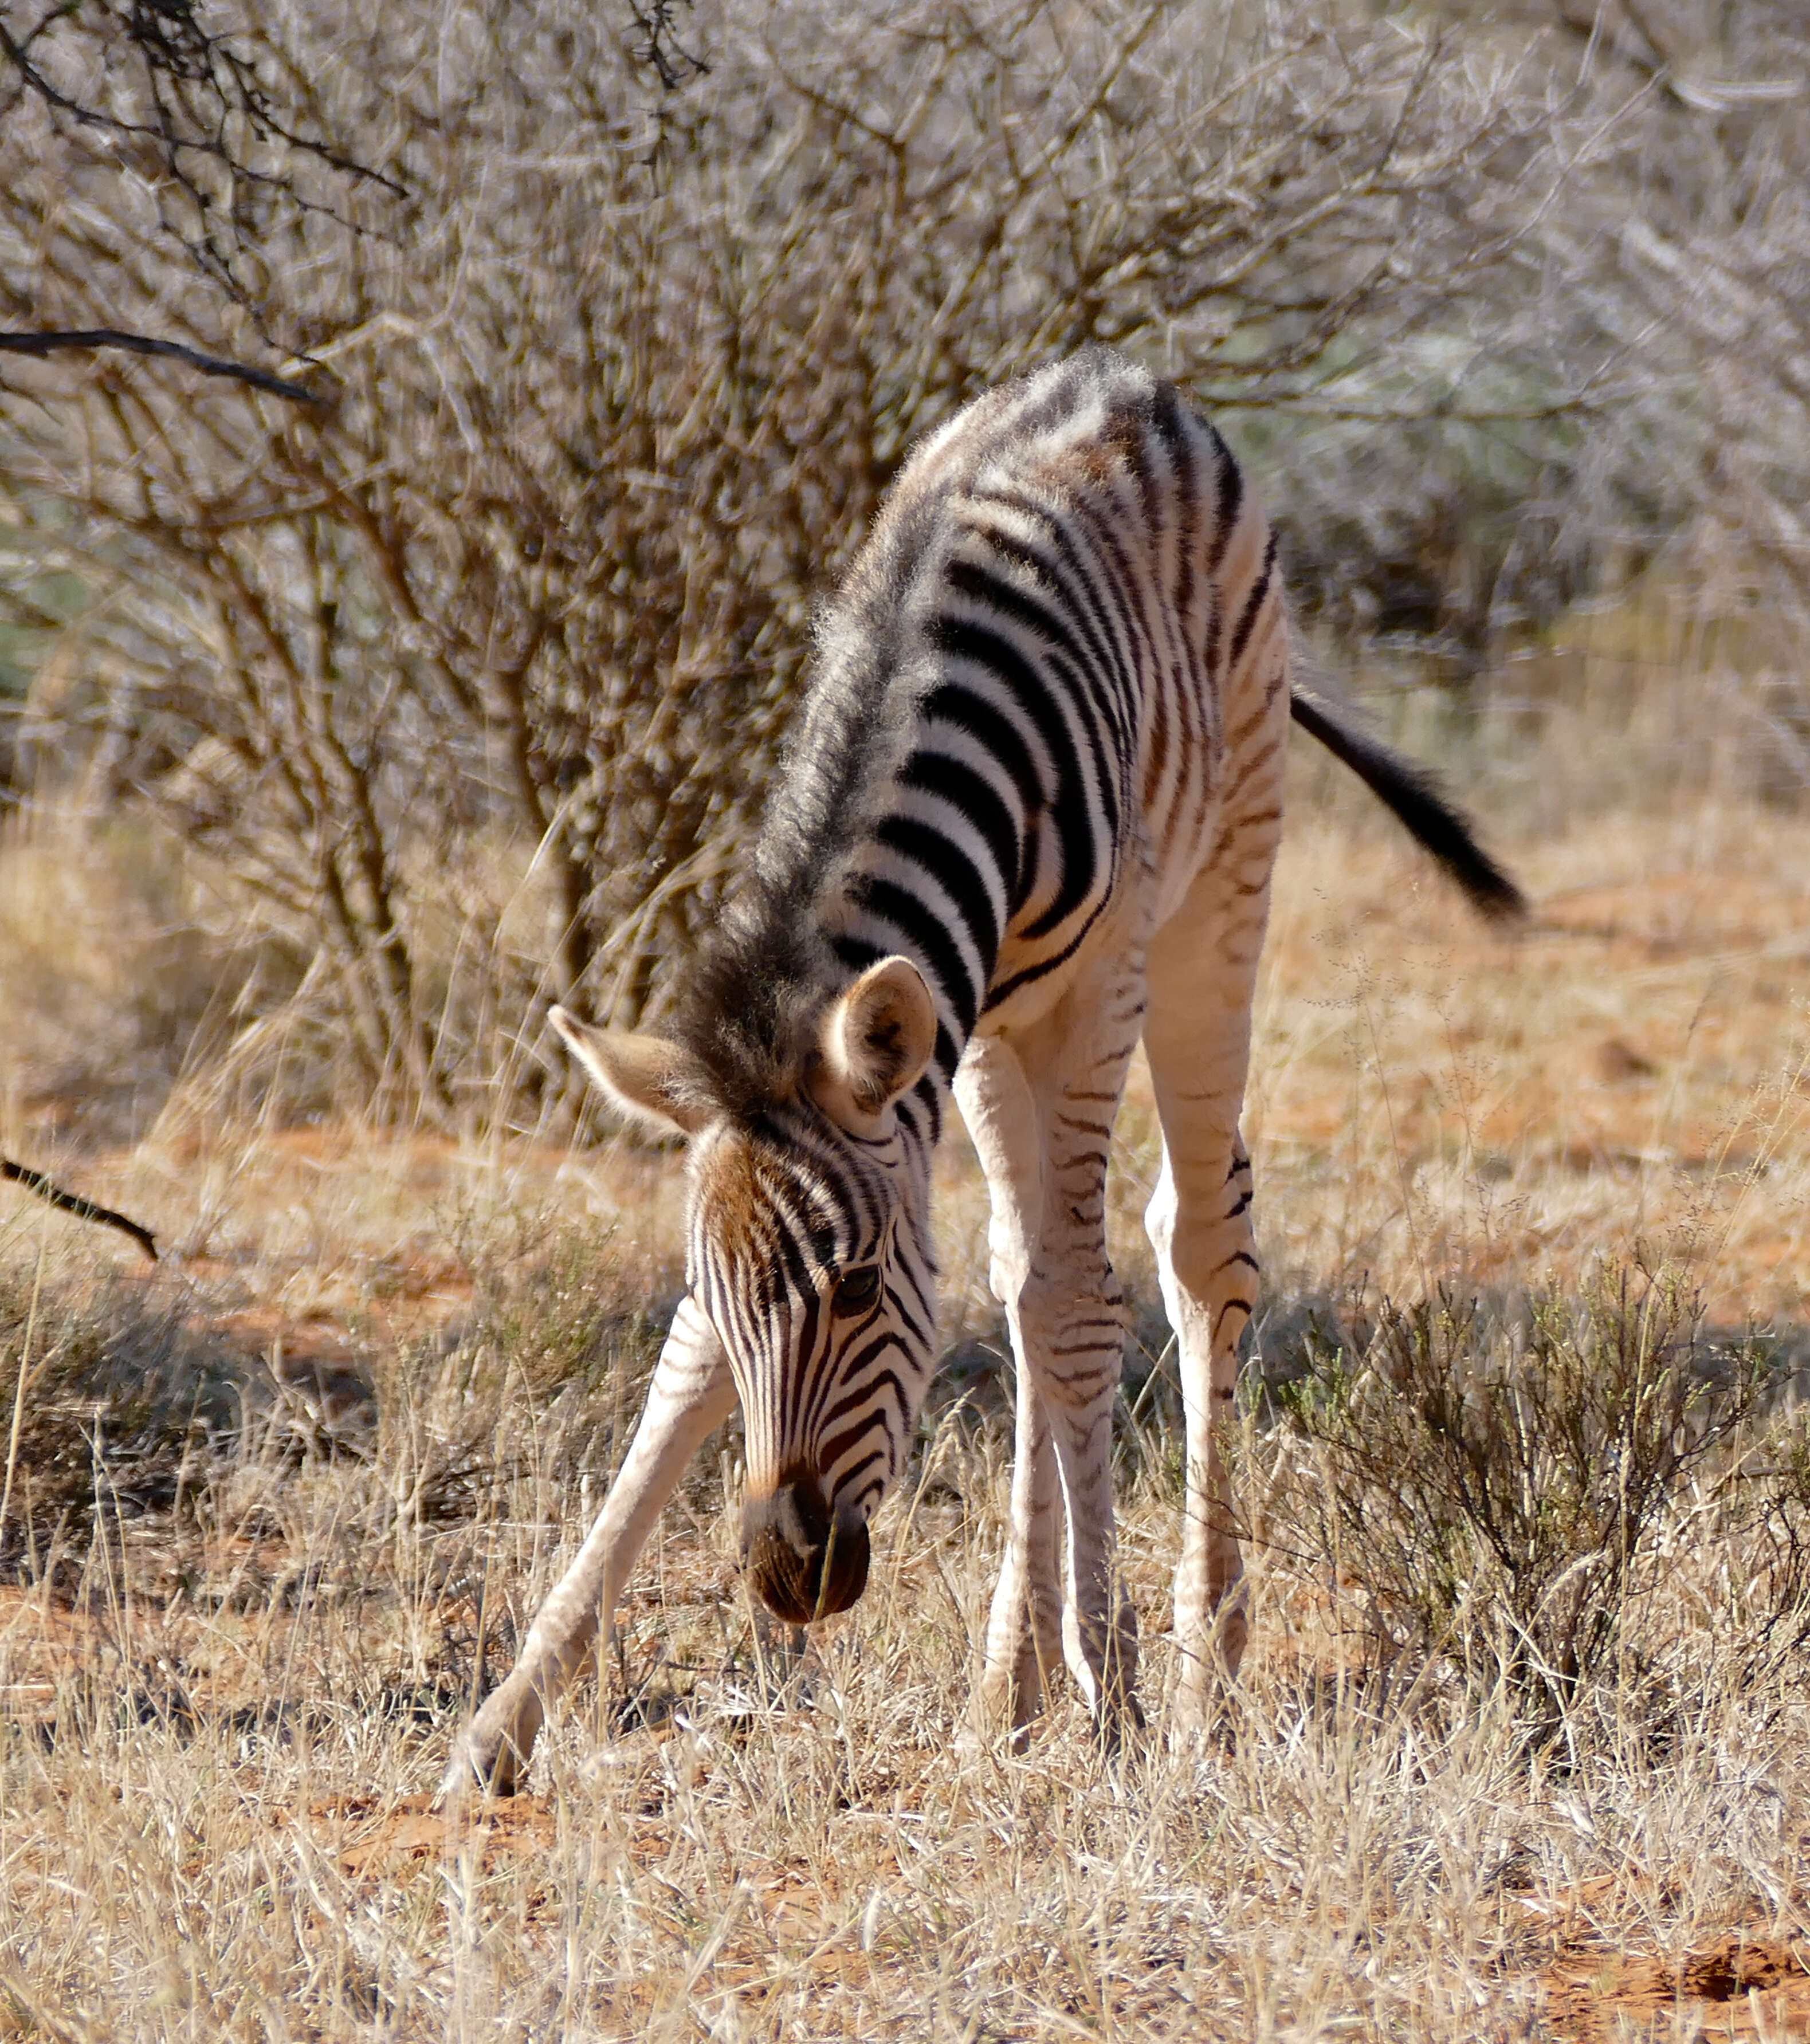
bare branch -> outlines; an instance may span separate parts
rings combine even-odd
[[[126,1216],[60,1187],[44,1174],[0,1155],[0,1181],[18,1183],[56,1208],[79,1218],[114,1228],[129,1235],[152,1262],[159,1260],[152,1231]]]
[[[304,385],[260,370],[207,355],[181,344],[110,328],[29,332],[0,332],[0,352],[41,357],[58,351],[113,349],[180,361],[209,375],[236,380],[250,386],[294,402],[317,405],[323,402],[319,394]]]
[[[853,0],[753,0],[737,9],[468,0],[362,14],[344,0],[249,0],[223,49],[197,0],[128,33],[147,0],[0,0],[0,20],[44,93],[0,50],[0,130],[18,144],[0,188],[0,312],[15,353],[106,336],[309,408],[298,412],[139,374],[0,385],[0,578],[10,584],[8,674],[7,756],[14,783],[147,808],[179,828],[309,1001],[309,1026],[346,1061],[348,1099],[397,1115],[531,1114],[548,1075],[521,1050],[537,1003],[659,1009],[671,960],[725,904],[805,672],[814,609],[870,522],[906,449],[974,394],[1091,336],[1130,349],[1217,408],[1280,528],[1294,594],[1317,634],[1409,636],[1481,689],[1496,648],[1662,551],[1737,531],[1744,572],[1810,576],[1810,207],[1809,48],[1789,0],[1752,0],[1716,44],[1697,0],[1640,0],[1679,77],[1716,80],[1718,113],[1680,113],[1620,0],[1376,10],[1358,0],[918,0],[878,12]],[[194,289],[194,261],[244,293],[238,309]],[[1603,29],[1581,67],[1558,6]],[[409,191],[405,236],[382,226],[393,185]],[[244,336],[295,336],[289,361]]]
[[[711,67],[680,43],[674,18],[679,0],[628,0],[629,13],[640,40],[630,45],[631,56],[652,68],[663,88],[674,90],[691,78],[707,75]]]
[[[256,55],[202,26],[197,0],[86,0],[84,6],[51,6],[21,37],[6,21],[17,0],[0,0],[0,75],[11,73],[13,102],[35,101],[56,125],[85,132],[132,165],[136,151],[156,165],[159,217],[198,268],[238,305],[259,317],[258,256],[268,225],[259,215],[268,208],[349,224],[335,204],[311,191],[290,159],[314,167],[346,186],[371,186],[399,199],[408,195],[400,180],[301,125],[261,79]],[[85,77],[77,56],[84,52],[95,58]]]

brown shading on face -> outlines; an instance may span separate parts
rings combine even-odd
[[[698,1158],[693,1187],[694,1220],[713,1266],[716,1284],[734,1293],[734,1299],[705,1300],[724,1319],[740,1304],[747,1320],[739,1332],[721,1327],[742,1393],[748,1454],[748,1493],[743,1514],[742,1548],[751,1587],[775,1617],[799,1625],[849,1609],[866,1588],[870,1543],[864,1517],[835,1510],[792,1427],[788,1386],[782,1381],[792,1358],[767,1352],[774,1320],[755,1305],[753,1273],[767,1273],[767,1285],[780,1284],[782,1224],[774,1204],[783,1173],[778,1158],[751,1136],[725,1131]],[[784,1317],[789,1340],[809,1339],[811,1302],[800,1299]],[[792,1186],[788,1204],[797,1205],[797,1188]]]
[[[769,1496],[748,1498],[743,1513],[743,1546],[750,1583],[770,1613],[788,1623],[801,1624],[845,1611],[857,1602],[866,1586],[870,1564],[870,1535],[864,1521],[832,1519],[815,1473],[801,1470],[789,1473]]]

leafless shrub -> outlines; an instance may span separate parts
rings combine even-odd
[[[1677,1642],[1683,1651],[1700,1662],[1706,1639],[1739,1671],[1741,1685],[1757,1692],[1771,1685],[1793,1691],[1801,1682],[1804,1652],[1810,1642],[1810,1427],[1801,1409],[1763,1417],[1753,1427],[1751,1443],[1710,1482],[1700,1485],[1697,1510],[1682,1510],[1671,1548],[1680,1561],[1693,1555],[1708,1578],[1698,1633]]]
[[[163,0],[152,5],[91,0],[83,7],[0,6],[0,135],[54,143],[56,158],[138,189],[154,202],[158,230],[184,252],[201,276],[255,317],[266,283],[259,245],[273,221],[320,215],[344,221],[337,205],[345,188],[370,185],[402,197],[396,182],[336,146],[329,136],[306,73],[270,61],[273,53],[257,40],[213,29],[193,0]]]
[[[1448,671],[1474,678],[1493,650],[1534,636],[1561,606],[1660,565],[1704,613],[1727,619],[1783,605],[1798,619],[1810,594],[1804,543],[1810,276],[1810,39],[1801,10],[1780,0],[1731,9],[1690,0],[1630,6],[1530,0],[1481,26],[1470,9],[1443,10],[1476,62],[1489,48],[1544,67],[1565,169],[1562,192],[1507,251],[1490,250],[1439,321],[1374,357],[1374,381],[1351,389],[1353,413],[1393,411],[1401,427],[1381,432],[1365,417],[1301,422],[1294,459],[1283,446],[1296,578],[1312,607],[1348,629],[1392,634],[1450,655]],[[1519,296],[1544,331],[1531,347],[1504,301]],[[1583,406],[1554,402],[1566,390],[1586,395]]]
[[[336,403],[323,421],[114,361],[19,369],[4,405],[20,623],[59,649],[63,687],[25,706],[20,740],[44,793],[83,751],[229,866],[288,941],[320,955],[314,991],[338,1018],[352,1086],[395,1111],[454,1112],[455,1074],[522,1076],[510,1045],[543,987],[606,1010],[657,997],[662,959],[719,897],[770,773],[809,639],[809,620],[909,441],[981,386],[1092,337],[1143,348],[1216,402],[1285,410],[1325,399],[1437,314],[1536,212],[1557,171],[1547,80],[1520,65],[1482,74],[1442,40],[1285,7],[1228,23],[1218,10],[1109,0],[1086,10],[908,8],[886,17],[796,3],[697,24],[709,71],[667,96],[603,23],[552,1],[509,22],[389,16],[379,30],[273,3],[248,26],[283,74],[306,75],[323,119],[413,194],[400,240],[309,214],[268,225],[257,317],[296,336]],[[12,182],[0,221],[0,270],[40,318],[193,334],[179,264],[47,130],[41,163]],[[72,614],[33,590],[56,572],[81,591]]]
[[[29,1264],[0,1270],[0,1576],[38,1576],[61,1557],[79,1556],[91,1537],[109,1538],[118,1522],[171,1509],[185,1494],[191,1507],[211,1480],[216,1458],[238,1431],[244,1376],[219,1346],[190,1330],[181,1301],[172,1293],[152,1297],[125,1281],[71,1283],[65,1272],[45,1278]]]
[[[26,8],[0,5],[0,133],[23,118],[79,162],[148,186],[156,200],[159,228],[186,252],[200,276],[256,318],[268,284],[263,244],[274,228],[321,214],[344,226],[360,225],[344,201],[368,189],[405,199],[403,186],[331,139],[312,75],[257,32],[209,19],[198,0],[88,0],[86,6]],[[634,32],[628,52],[671,90],[707,68],[681,42],[675,0],[628,1],[622,26]],[[162,336],[114,336],[110,344],[137,343],[148,352],[173,347]],[[75,344],[73,336],[0,336],[0,344],[46,338],[53,347]]]
[[[1781,94],[1803,51],[1785,13],[1756,10],[1714,90],[1670,58],[1662,91],[1632,21],[1581,40],[1569,15],[1418,25],[1289,0],[1232,11],[1172,0],[858,9],[819,0],[697,13],[588,14],[555,0],[509,15],[352,14],[256,0],[231,47],[290,95],[256,139],[276,179],[332,175],[334,203],[226,206],[257,233],[226,265],[240,303],[203,291],[159,209],[186,198],[168,162],[119,167],[32,92],[10,106],[4,139],[19,168],[0,191],[0,298],[37,324],[148,330],[227,353],[263,332],[290,336],[321,416],[116,357],[10,367],[0,399],[10,644],[29,688],[13,721],[17,788],[144,802],[217,860],[308,972],[306,1011],[339,1047],[348,1095],[437,1120],[532,1108],[543,1069],[523,1048],[544,994],[629,1013],[659,1002],[666,960],[719,902],[774,765],[818,600],[859,539],[907,444],[980,387],[1092,338],[1139,350],[1223,410],[1283,514],[1293,570],[1310,613],[1343,630],[1431,635],[1473,674],[1492,644],[1692,533],[1762,532],[1762,555],[1789,564],[1803,478],[1776,420],[1800,402],[1803,108]],[[290,133],[332,136],[406,196],[290,144]]]
[[[1599,321],[1639,367],[1637,388],[1614,449],[1646,505],[1646,546],[1664,543],[1663,506],[1690,513],[1687,558],[1750,594],[1789,595],[1800,610],[1808,593],[1803,509],[1810,496],[1810,33],[1801,10],[1779,0],[1730,10],[1681,0],[1649,6],[1612,5],[1593,17],[1567,1],[1553,10],[1612,90],[1622,81],[1639,82],[1642,97],[1606,144],[1625,203],[1589,291]],[[1557,222],[1561,248],[1574,248],[1589,216]]]

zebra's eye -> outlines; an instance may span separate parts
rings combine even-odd
[[[840,1316],[863,1310],[873,1304],[879,1292],[880,1274],[878,1265],[870,1265],[846,1270],[836,1280],[832,1301],[832,1310]]]

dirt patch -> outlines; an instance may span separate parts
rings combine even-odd
[[[102,1631],[89,1616],[71,1610],[40,1591],[0,1585],[0,1719],[30,1717],[54,1701],[59,1681],[94,1651]]]
[[[1670,2044],[1701,2039],[1810,2038],[1810,1946],[1735,1934],[1673,1959],[1658,1954],[1572,1949],[1555,1961],[1545,1975],[1545,2015],[1552,2034],[1572,2044],[1620,2044],[1622,2039],[1662,2038]]]
[[[309,1830],[333,1856],[343,1873],[354,1878],[380,1878],[402,1874],[432,1861],[459,1856],[468,1846],[475,1846],[486,1872],[505,1862],[527,1860],[546,1853],[555,1838],[557,1819],[554,1806],[545,1799],[523,1796],[456,1808],[440,1808],[431,1794],[390,1798],[372,1795],[336,1797],[309,1804],[305,1814]]]

